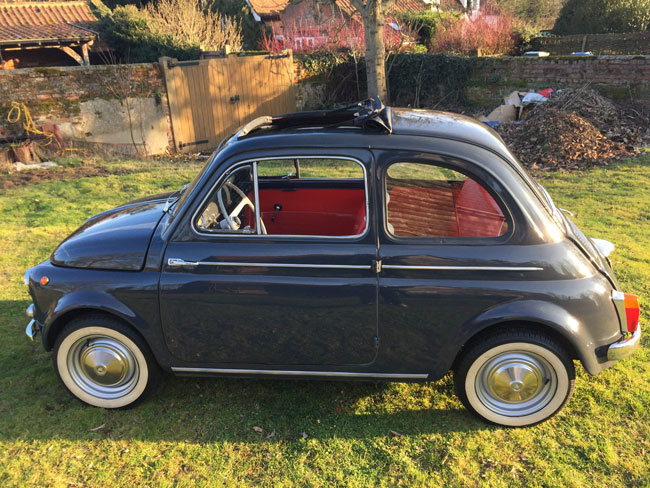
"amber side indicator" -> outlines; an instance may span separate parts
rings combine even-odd
[[[44,286],[48,284],[49,282],[49,278],[46,276],[42,276],[40,280],[40,284]]]

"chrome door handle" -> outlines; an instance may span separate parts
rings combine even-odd
[[[199,261],[186,261],[182,259],[178,258],[169,258],[168,261],[168,266],[173,267],[194,267],[199,265]]]

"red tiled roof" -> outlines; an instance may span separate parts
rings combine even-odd
[[[276,14],[284,10],[289,3],[289,0],[247,0],[252,9],[259,15],[263,17],[271,15]]]
[[[262,17],[280,13],[288,6],[290,0],[247,0],[253,10]],[[422,11],[428,8],[423,0],[395,0],[391,9],[397,11]],[[336,5],[346,14],[351,16],[356,12],[356,8],[352,4],[350,0],[335,0]]]
[[[92,39],[96,35],[88,30],[81,28],[98,20],[92,12],[87,2],[81,1],[59,1],[57,2],[0,2],[0,44],[20,44],[21,42],[59,40]]]
[[[30,43],[57,40],[65,41],[86,40],[94,39],[97,35],[92,32],[73,25],[65,24],[54,24],[50,25],[43,25],[37,26],[27,25],[7,27],[0,25],[0,45]]]
[[[395,1],[390,8],[389,11],[413,11],[418,12],[430,8],[421,0],[395,0]],[[351,15],[355,13],[356,9],[353,5],[350,0],[335,0],[335,2],[340,9],[346,14]]]

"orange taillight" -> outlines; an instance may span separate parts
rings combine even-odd
[[[626,317],[627,325],[627,330],[632,333],[636,331],[638,327],[639,323],[640,313],[640,309],[638,299],[636,295],[625,293],[624,296],[624,305]]]

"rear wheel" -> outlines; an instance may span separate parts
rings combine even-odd
[[[82,401],[94,406],[106,408],[120,408],[133,406],[142,400],[156,385],[160,375],[160,370],[150,350],[142,338],[131,329],[115,319],[100,315],[77,318],[69,322],[57,338],[53,351],[53,362],[60,379],[72,394]]]
[[[454,379],[456,391],[463,404],[472,412],[488,422],[506,426],[528,426],[544,421],[556,414],[569,400],[573,394],[575,382],[575,372],[572,360],[564,348],[554,340],[545,335],[522,330],[501,331],[470,347],[463,355],[454,373]]]

